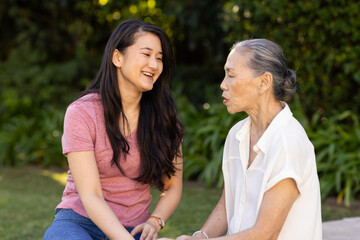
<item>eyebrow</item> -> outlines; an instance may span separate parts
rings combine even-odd
[[[234,71],[234,69],[229,67],[226,67],[225,70],[225,71],[229,72],[227,71]]]
[[[144,50],[148,50],[153,51],[153,49],[148,47],[143,47],[139,49]],[[163,55],[163,52],[159,51],[159,54]]]

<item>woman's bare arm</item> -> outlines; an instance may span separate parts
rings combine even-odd
[[[134,239],[122,225],[103,197],[99,174],[94,153],[93,151],[85,151],[83,152],[71,152],[67,154],[70,170],[74,179],[75,185],[85,210],[89,217],[104,233],[109,239]]]

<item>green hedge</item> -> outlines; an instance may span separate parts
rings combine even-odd
[[[299,94],[307,116],[311,117],[317,111],[326,117],[347,110],[351,110],[355,112],[360,112],[360,59],[360,34],[359,30],[360,26],[359,15],[360,1],[336,1],[326,0],[304,1],[290,1],[286,0],[268,1],[251,0],[239,1],[234,0],[226,2],[220,15],[223,20],[223,28],[228,33],[226,39],[229,43],[240,39],[257,38],[267,38],[276,42],[283,48],[288,61],[288,67],[296,70],[300,85]]]
[[[293,111],[307,131],[315,146],[323,197],[337,196],[340,203],[343,199],[348,206],[359,193],[359,180],[357,176],[360,166],[358,115],[360,111],[360,40],[359,1],[335,1],[325,0],[301,1],[279,0],[273,1],[251,0],[208,0],[168,1],[162,0],[106,1],[35,1],[5,0],[0,2],[0,21],[2,25],[2,37],[0,42],[0,165],[22,166],[27,164],[52,165],[66,165],[61,149],[60,140],[65,109],[96,73],[106,41],[112,30],[119,22],[130,17],[143,19],[161,26],[169,35],[173,44],[177,66],[173,89],[186,130],[184,144],[185,166],[185,178],[206,182],[210,186],[222,186],[221,167],[221,152],[226,134],[233,124],[246,115],[229,115],[221,102],[219,85],[224,74],[223,67],[229,48],[235,41],[252,38],[268,38],[282,46],[288,61],[288,66],[297,72],[299,84],[299,90],[294,101],[290,103]]]

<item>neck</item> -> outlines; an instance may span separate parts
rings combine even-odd
[[[135,95],[124,91],[125,92],[120,91],[123,110],[126,116],[128,113],[135,112],[139,112],[140,108],[140,102],[142,94]]]
[[[260,99],[260,100],[257,104],[256,108],[248,112],[247,112],[251,119],[251,129],[252,133],[259,137],[263,134],[272,121],[279,112],[284,108],[283,103],[274,99],[270,100],[270,99],[263,98],[265,99]]]
[[[124,89],[119,88],[120,90],[121,100],[123,111],[124,114],[127,121],[127,122],[123,120],[125,119],[121,116],[119,120],[120,131],[126,136],[129,136],[137,127],[138,123],[138,119],[140,112],[140,101],[142,96],[142,92],[134,92],[128,91]]]

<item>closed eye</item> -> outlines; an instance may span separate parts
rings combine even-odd
[[[225,77],[231,78],[235,77],[234,76],[227,73],[225,73]]]

